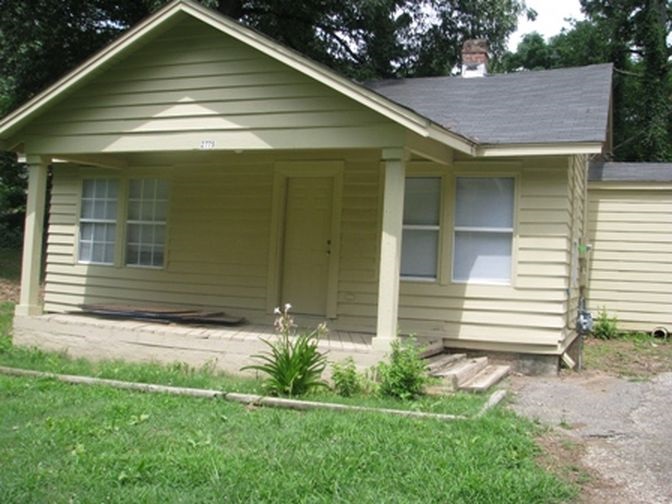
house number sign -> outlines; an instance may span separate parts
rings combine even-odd
[[[201,140],[200,145],[200,149],[203,150],[211,150],[215,148],[215,141],[213,140]]]

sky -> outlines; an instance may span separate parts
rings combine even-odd
[[[515,51],[518,44],[524,35],[533,31],[537,31],[547,39],[550,37],[559,33],[563,27],[568,27],[569,25],[564,18],[572,17],[578,19],[583,19],[583,15],[581,14],[579,0],[526,0],[526,4],[537,12],[537,16],[536,20],[532,22],[527,20],[525,16],[519,19],[518,29],[509,39],[509,50]]]

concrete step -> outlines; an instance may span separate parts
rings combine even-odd
[[[435,376],[435,373],[441,370],[462,360],[466,359],[466,354],[461,353],[455,354],[442,353],[426,359],[427,364],[428,372],[431,376]]]
[[[471,379],[481,371],[488,365],[488,357],[478,357],[480,358],[475,358],[460,360],[448,367],[439,370],[433,375],[442,378],[447,382],[452,383],[453,389],[458,389],[464,384]]]
[[[508,365],[487,365],[486,367],[460,386],[461,390],[472,392],[484,392],[508,375],[512,367]]]

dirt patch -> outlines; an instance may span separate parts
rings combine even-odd
[[[664,372],[672,372],[672,342],[668,340],[656,339],[644,334],[630,335],[617,339],[604,341],[590,338],[585,341],[584,352],[584,366],[587,371],[598,371],[617,376],[639,379],[647,379]]]
[[[603,478],[598,471],[585,464],[584,459],[586,455],[586,447],[581,443],[561,429],[550,429],[542,435],[537,437],[536,441],[542,452],[537,459],[539,466],[566,481],[580,488],[580,493],[576,502],[588,504],[599,502],[601,498],[613,492],[618,492],[620,486]]]
[[[4,279],[0,278],[0,302],[12,302],[17,303],[19,299],[19,287],[18,282]]]

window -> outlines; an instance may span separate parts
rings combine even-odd
[[[413,279],[437,279],[440,219],[441,185],[441,177],[410,177],[406,179],[405,188],[401,266],[401,277]]]
[[[168,184],[165,180],[151,179],[131,179],[129,185],[126,255],[126,264],[134,266],[145,266],[162,267],[164,263],[166,225],[168,205]]]
[[[477,282],[509,284],[511,279],[512,246],[514,213],[514,190],[515,182],[513,178],[458,177],[456,183],[456,201],[454,239],[453,280],[457,282]]]
[[[83,183],[79,229],[79,262],[98,264],[113,264],[116,232],[118,181],[111,179],[85,179]]]

